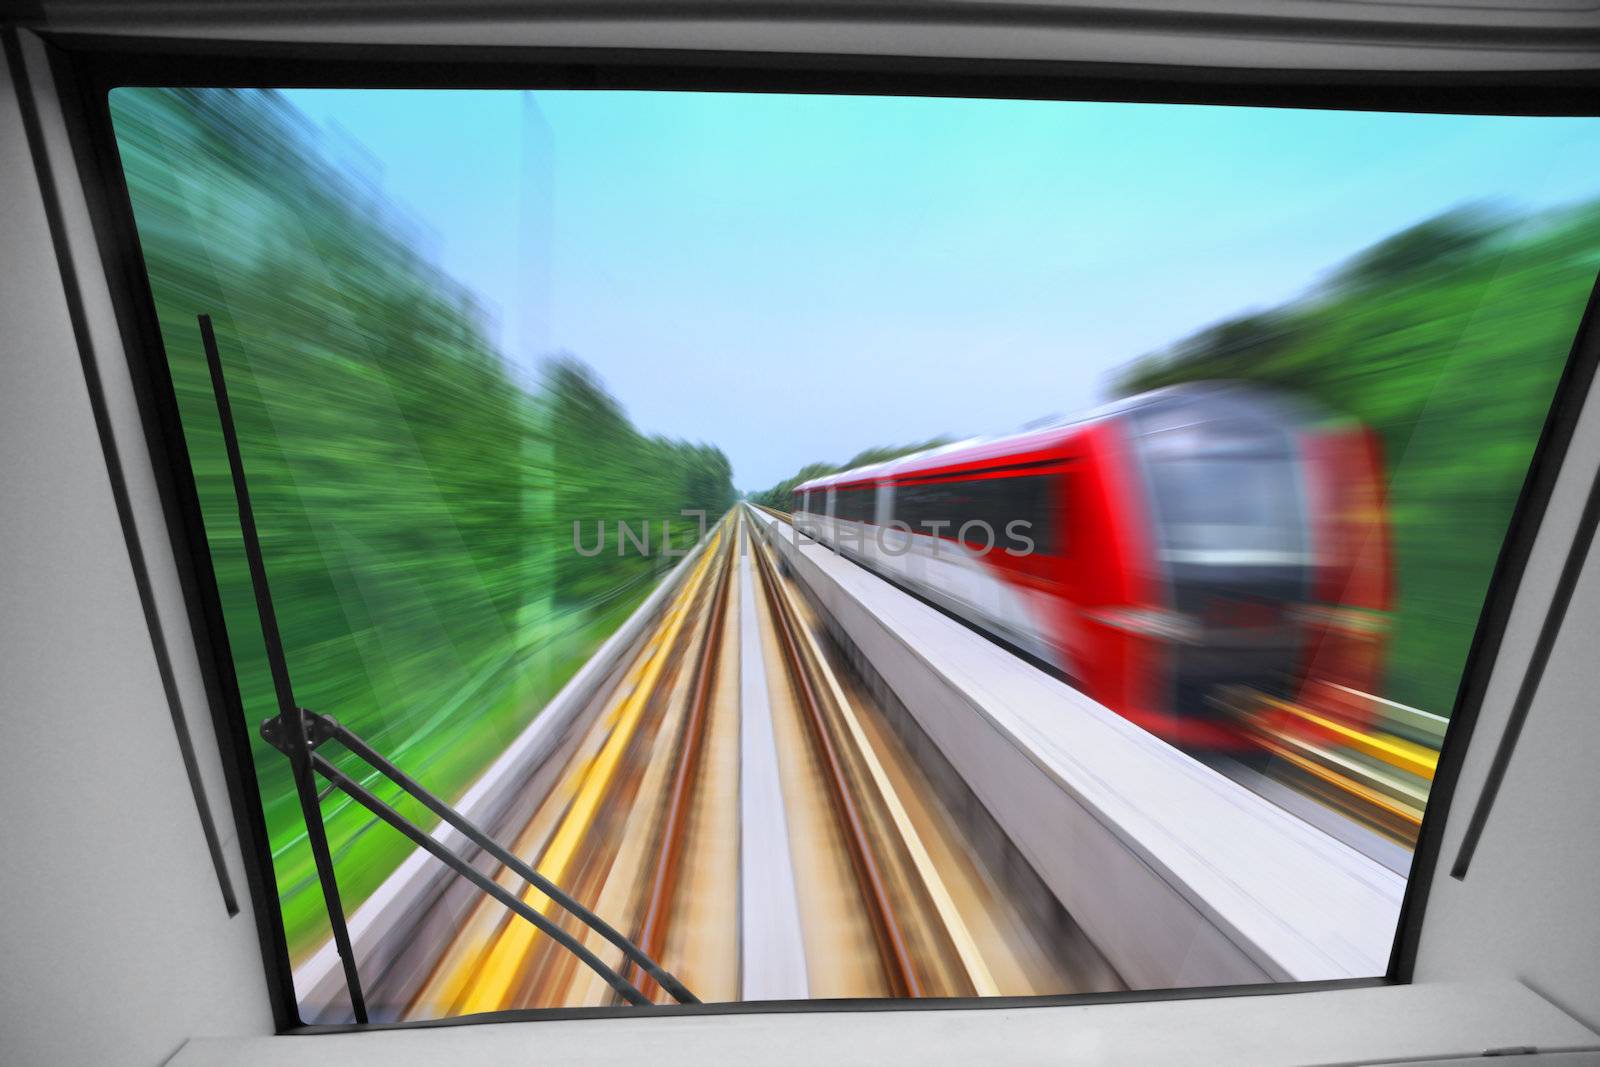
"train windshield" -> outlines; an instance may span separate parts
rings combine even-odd
[[[1157,560],[1172,568],[1215,565],[1219,568],[1297,568],[1309,562],[1299,466],[1294,445],[1271,398],[1249,389],[1223,386],[1199,397],[1175,397],[1133,414],[1154,517]]]
[[[1172,564],[1239,567],[1258,566],[1297,566],[1307,562],[1295,472],[1290,456],[1255,453],[1199,453],[1154,459],[1149,465],[1152,493],[1156,505],[1160,560]]]
[[[1436,758],[1510,523],[1600,264],[1600,119],[738,91],[121,88],[107,102],[148,285],[139,362],[196,556],[190,582],[212,672],[272,974],[303,1023],[397,1022],[671,1003],[1006,997],[1384,975]],[[362,753],[375,752],[503,851],[472,838]]]

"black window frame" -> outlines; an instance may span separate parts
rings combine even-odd
[[[244,716],[193,479],[110,118],[108,92],[122,86],[683,90],[1195,104],[1428,113],[1600,117],[1600,70],[1461,72],[1260,69],[1169,65],[696,50],[257,42],[150,36],[109,36],[40,32],[107,281],[202,671],[241,848],[276,1030],[281,1033],[466,1025],[500,1021],[594,1017],[589,1009],[526,1009],[427,1022],[356,1026],[309,1026],[299,1017]],[[598,1013],[609,1017],[797,1011],[970,1009],[1204,998],[1405,983],[1411,981],[1430,885],[1439,872],[1445,821],[1511,610],[1600,358],[1596,295],[1592,292],[1551,403],[1495,565],[1462,675],[1407,885],[1386,974],[1371,979],[929,1001],[878,999],[615,1008]],[[71,283],[66,292],[80,349],[90,349],[82,296]],[[91,374],[89,388],[102,441],[112,441],[102,386]],[[27,78],[14,28],[5,28],[6,50],[19,83]],[[72,269],[61,235],[60,206],[46,201],[64,274]],[[130,547],[137,578],[149,582],[141,556]],[[1500,758],[1514,739],[1514,729],[1500,743]]]

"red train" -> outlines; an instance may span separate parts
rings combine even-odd
[[[1378,441],[1366,428],[1333,421],[1271,392],[1236,383],[1200,383],[1160,390],[1118,403],[1068,425],[996,439],[966,442],[806,482],[794,490],[792,509],[802,529],[1053,668],[1088,695],[1160,737],[1189,749],[1235,749],[1247,744],[1217,707],[1220,694],[1251,691],[1343,710],[1358,720],[1367,702],[1343,697],[1379,691],[1392,572]]]

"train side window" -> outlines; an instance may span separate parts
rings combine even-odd
[[[992,533],[992,539],[980,531],[968,529],[968,545],[982,549],[987,542],[998,548],[1025,544],[1021,537],[1013,536],[1012,530],[1033,542],[1032,553],[1057,554],[1057,523],[1051,520],[1050,507],[1053,489],[1060,475],[1030,475],[1024,476],[918,483],[897,486],[894,504],[895,518],[908,524],[915,532],[927,534],[937,529],[939,535],[955,540],[965,523],[984,522]]]
[[[836,518],[856,522],[873,521],[876,489],[871,486],[853,486],[838,490],[837,511]]]

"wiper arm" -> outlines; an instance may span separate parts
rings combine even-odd
[[[530,922],[575,955],[633,1005],[652,1003],[635,987],[547,917],[474,867],[470,861],[406,818],[314,750],[326,741],[336,741],[487,853],[620,950],[680,1003],[700,1003],[696,996],[627,937],[498,842],[371,747],[334,718],[300,708],[313,768],[339,789],[482,890]],[[263,738],[286,754],[288,733],[279,715],[265,721],[260,725]]]
[[[424,850],[573,953],[633,1005],[652,1003],[644,994],[553,921],[473,866],[468,860],[407,819],[316,751],[326,741],[334,739],[440,818],[619,949],[680,1003],[698,1003],[698,998],[629,939],[532,868],[333,719],[302,708],[296,703],[264,562],[221,361],[210,316],[200,315],[198,320],[215,397],[236,500],[243,543],[279,713],[261,723],[261,736],[289,759],[337,953],[341,959],[356,1023],[368,1023],[368,1015],[315,785],[318,774]]]

